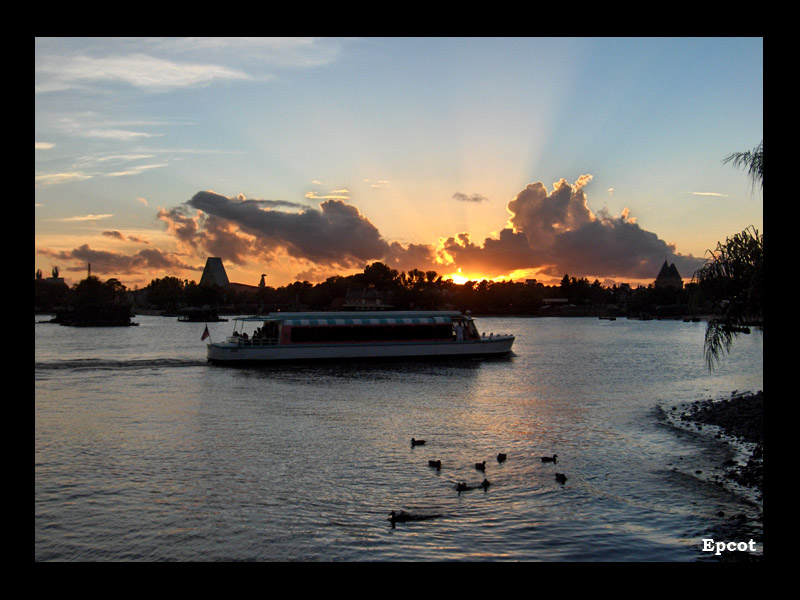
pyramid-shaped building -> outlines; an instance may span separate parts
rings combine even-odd
[[[221,258],[219,257],[208,257],[200,281],[200,286],[219,286],[227,288],[230,283]]]

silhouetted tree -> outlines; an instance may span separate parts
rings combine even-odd
[[[386,291],[392,290],[397,284],[399,275],[398,271],[389,267],[383,263],[379,262],[375,262],[365,267],[362,276],[363,285],[367,288],[371,287],[379,290]]]
[[[752,151],[738,152],[728,155],[723,161],[723,163],[732,163],[734,167],[745,167],[754,189],[757,183],[763,191],[763,140]]]
[[[716,316],[708,322],[705,337],[705,356],[709,369],[712,369],[722,351],[729,352],[734,339],[747,325],[763,323],[763,235],[759,235],[757,230],[751,227],[719,244],[708,262],[695,274],[703,293],[711,300]]]
[[[763,275],[763,235],[759,235],[753,226],[727,239],[724,244],[720,242],[708,261],[695,275],[703,292],[711,301],[717,314],[707,325],[704,344],[706,364],[712,370],[722,351],[729,352],[734,339],[748,323],[763,323],[763,302],[762,297]],[[724,158],[723,163],[731,162],[735,167],[742,167],[746,169],[753,188],[758,184],[763,191],[763,141],[751,151],[733,153]]]
[[[75,284],[68,295],[68,306],[56,312],[56,321],[64,325],[85,326],[105,326],[130,325],[130,307],[128,303],[125,286],[114,278],[101,282],[97,276],[88,276],[87,278]]]
[[[153,279],[146,288],[147,300],[154,307],[171,312],[176,312],[178,309],[186,304],[185,291],[185,285],[183,281],[175,277],[165,277],[161,279]]]

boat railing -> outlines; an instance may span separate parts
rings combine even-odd
[[[268,338],[264,337],[246,338],[239,336],[231,336],[227,338],[228,343],[233,343],[242,346],[274,346],[279,344],[279,338]]]

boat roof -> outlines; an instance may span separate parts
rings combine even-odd
[[[329,325],[414,323],[449,323],[454,318],[463,316],[459,311],[337,311],[335,312],[277,312],[266,315],[258,316],[237,317],[235,321],[257,321],[261,322],[269,320],[281,321],[287,324],[296,325]]]

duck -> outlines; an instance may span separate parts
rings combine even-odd
[[[427,442],[424,440],[416,440],[415,438],[411,438],[411,445],[412,447],[416,446],[423,445]]]
[[[497,458],[498,463],[500,463],[504,462],[507,458],[507,455],[508,454],[500,452],[502,453],[498,453]]]
[[[459,492],[470,490],[475,488],[473,486],[469,486],[464,482],[460,482],[456,484],[455,489]]]
[[[481,486],[484,490],[484,491],[488,489],[488,488],[491,484],[492,483],[487,480],[489,479],[484,479],[481,484]]]
[[[475,469],[481,471],[485,471],[486,461],[484,460],[483,462],[479,463],[475,463]]]
[[[555,473],[555,480],[560,483],[563,484],[566,482],[567,478],[565,474],[561,473]]]
[[[419,514],[414,514],[403,511],[397,512],[393,510],[388,514],[390,515],[388,519],[394,527],[395,523],[401,522],[418,521],[439,518],[441,514],[431,514],[427,515]]]
[[[557,461],[557,454],[555,454],[551,457],[547,456],[543,457],[541,457],[541,461],[544,462],[551,462],[556,463]]]
[[[438,470],[442,469],[441,468],[441,460],[429,460],[428,463],[429,466],[435,468]]]

